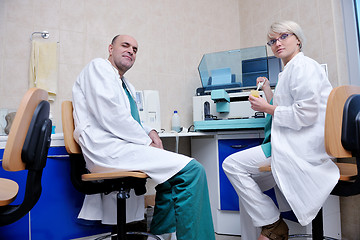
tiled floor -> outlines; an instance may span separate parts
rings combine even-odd
[[[216,235],[216,240],[241,240],[241,237],[240,236],[236,236],[222,235]]]
[[[216,235],[216,240],[241,240],[241,237],[237,236],[221,235]],[[98,236],[94,236],[82,238],[76,239],[77,240],[92,240],[96,238],[102,236],[100,235],[96,235]]]

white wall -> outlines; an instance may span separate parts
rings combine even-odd
[[[107,46],[116,34],[130,34],[138,40],[139,50],[135,65],[126,75],[139,90],[148,89],[160,90],[162,118],[162,127],[170,131],[172,111],[177,109],[182,119],[182,125],[189,127],[192,123],[192,97],[197,89],[201,84],[197,68],[203,54],[205,53],[239,48],[240,40],[239,17],[239,0],[181,0],[154,0],[150,1],[136,0],[0,0],[0,108],[16,108],[28,87],[28,78],[29,60],[31,47],[30,36],[32,32],[46,30],[50,32],[50,37],[47,41],[58,41],[60,54],[59,61],[59,89],[56,101],[51,106],[58,132],[61,132],[60,111],[60,105],[63,100],[71,99],[71,88],[77,76],[83,67],[92,59],[98,57],[107,58]]]

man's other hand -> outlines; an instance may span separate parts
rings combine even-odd
[[[149,136],[152,140],[152,144],[151,142],[150,146],[155,147],[162,149],[163,149],[163,145],[161,140],[158,134],[155,130],[151,130],[149,133]]]

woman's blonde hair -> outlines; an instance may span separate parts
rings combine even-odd
[[[272,35],[275,33],[293,33],[297,38],[300,42],[300,51],[301,51],[304,45],[305,41],[305,37],[303,32],[301,28],[296,22],[286,20],[284,21],[274,22],[270,27],[270,28],[267,35],[268,40],[270,40]]]

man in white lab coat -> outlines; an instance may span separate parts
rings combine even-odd
[[[141,125],[138,112],[134,98],[135,89],[124,76],[125,72],[133,66],[138,49],[138,43],[133,37],[125,35],[117,35],[108,47],[109,59],[93,59],[81,72],[73,88],[73,99],[75,128],[74,137],[81,147],[86,161],[87,167],[90,172],[108,172],[120,170],[133,171],[143,171],[159,184],[156,188],[156,204],[150,231],[155,234],[162,234],[176,232],[177,240],[210,240],[215,239],[211,215],[205,171],[197,161],[186,156],[164,150],[160,139],[156,131]],[[109,196],[99,195],[97,196],[87,196],[82,210],[79,217],[87,219],[97,219],[109,224],[116,224],[111,212],[115,212],[116,205],[115,200],[109,200]],[[138,220],[143,217],[144,206],[139,201],[137,207],[141,211],[132,210],[133,216],[131,220]]]

